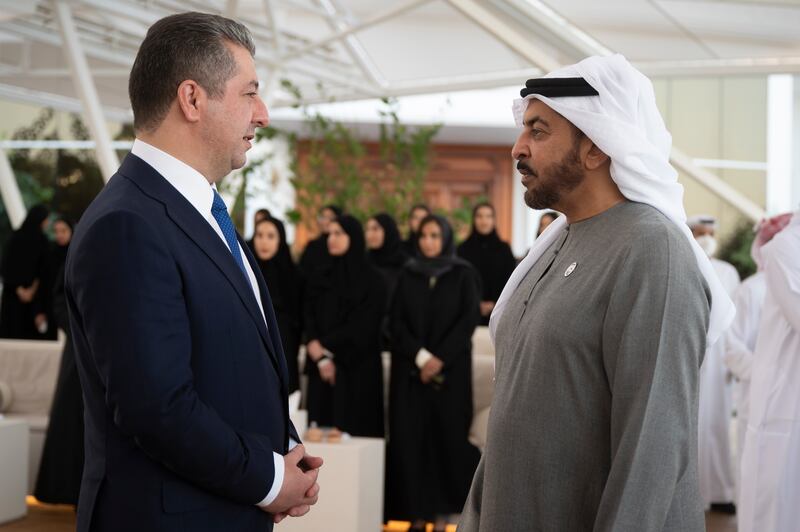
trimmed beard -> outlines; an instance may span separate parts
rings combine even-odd
[[[524,194],[525,203],[531,208],[536,210],[551,209],[560,202],[563,195],[573,190],[584,181],[585,175],[580,159],[579,148],[579,143],[575,142],[571,150],[559,161],[552,164],[538,172],[533,172],[535,179]],[[526,168],[533,171],[531,167],[524,163],[520,162],[517,168]]]

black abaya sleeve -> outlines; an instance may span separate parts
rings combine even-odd
[[[479,284],[475,279],[476,273],[469,268],[463,268],[457,273],[460,274],[459,291],[460,296],[458,308],[462,309],[461,313],[450,329],[437,344],[428,348],[432,353],[443,361],[446,368],[459,363],[458,358],[464,354],[464,348],[465,344],[469,345],[469,341],[479,320]]]
[[[305,343],[318,338],[319,334],[319,327],[317,321],[315,310],[318,303],[318,290],[313,289],[313,279],[310,279],[305,288],[305,296],[302,303],[302,317],[303,321],[302,325],[305,336]]]
[[[382,280],[377,273],[368,282],[370,287],[364,292],[364,296],[358,304],[347,316],[342,316],[345,320],[341,326],[334,328],[317,339],[320,343],[334,354],[336,363],[347,366],[357,364],[359,355],[363,355],[379,347],[380,330],[383,312],[385,308],[386,289]]]
[[[392,340],[392,349],[393,353],[407,358],[413,363],[418,352],[424,345],[423,339],[414,334],[408,326],[410,314],[421,311],[417,308],[409,308],[409,275],[407,271],[403,271],[400,275],[397,284],[390,316]]]

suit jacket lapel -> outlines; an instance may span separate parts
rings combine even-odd
[[[162,176],[149,165],[133,154],[129,154],[124,160],[119,173],[137,184],[145,194],[164,204],[168,215],[182,230],[212,261],[226,277],[239,296],[254,321],[271,357],[277,359],[272,341],[267,332],[263,318],[252,289],[232,255],[229,249],[202,215]]]
[[[249,247],[242,237],[236,233],[245,256],[244,257],[248,262],[255,275],[267,325],[268,333],[270,337],[275,356],[276,368],[281,376],[283,384],[288,392],[288,368],[286,362],[276,316],[274,310],[266,283],[259,266]]]

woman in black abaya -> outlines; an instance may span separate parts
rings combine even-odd
[[[327,240],[330,222],[342,215],[342,209],[334,205],[326,205],[318,212],[317,221],[319,233],[318,237],[308,242],[300,258],[298,265],[300,270],[304,276],[309,277],[318,269],[323,269],[329,264],[330,260],[327,244]]]
[[[3,290],[0,311],[0,337],[24,339],[44,339],[43,331],[47,325],[47,320],[45,304],[48,299],[43,291],[46,280],[48,256],[50,245],[44,231],[49,213],[48,209],[42,205],[36,205],[30,209],[21,227],[13,233],[4,248],[0,273],[3,279]]]
[[[269,290],[276,316],[289,372],[289,394],[299,389],[298,352],[300,343],[301,321],[302,281],[298,270],[292,260],[283,223],[276,219],[267,217],[256,223],[252,242],[254,254]]]
[[[53,313],[55,325],[66,333],[56,388],[54,394],[39,471],[34,492],[34,496],[40,501],[52,504],[66,504],[77,505],[81,482],[84,459],[84,433],[82,393],[75,358],[69,333],[68,313],[64,288],[64,265],[61,264],[59,271],[54,278],[53,296]]]
[[[452,229],[446,220],[438,216],[428,216],[420,223],[419,256],[409,261],[399,279],[391,314],[393,340],[390,397],[390,429],[387,459],[387,517],[392,519],[427,520],[461,511],[479,460],[479,450],[467,441],[472,418],[472,377],[471,338],[478,319],[479,283],[476,271],[465,261],[455,256]]]
[[[404,252],[411,257],[415,256],[417,252],[417,242],[420,224],[423,219],[431,214],[430,208],[424,204],[417,204],[412,206],[409,212],[408,225],[408,232],[407,239],[402,243]]]
[[[384,343],[383,348],[388,350],[390,332],[388,326],[388,318],[389,308],[397,281],[405,263],[409,257],[405,252],[398,228],[393,218],[384,212],[367,219],[365,234],[369,262],[381,273],[388,294],[382,329]]]
[[[472,230],[468,238],[457,248],[457,254],[472,264],[479,274],[482,282],[482,291],[480,304],[481,324],[488,325],[490,315],[502,290],[516,266],[516,260],[509,245],[500,239],[496,230],[496,219],[494,207],[487,203],[480,203],[473,209],[472,222]]]
[[[63,289],[63,280],[58,279],[59,275],[63,276],[63,270],[73,231],[73,224],[65,218],[59,217],[52,224],[54,239],[50,247],[46,264],[46,268],[40,288],[42,296],[42,304],[47,317],[48,329],[44,338],[51,340],[57,339],[57,332],[59,328],[66,329],[68,324],[63,325],[57,322],[54,308],[55,304],[56,290]]]
[[[73,350],[69,335],[69,325],[64,286],[64,267],[73,231],[73,224],[62,217],[53,222],[55,241],[49,255],[47,290],[51,291],[48,313],[51,338],[56,338],[58,329],[63,330],[66,336],[43,449],[34,495],[39,501],[54,504],[66,504],[77,505],[84,460],[82,392]]]
[[[355,436],[384,437],[383,416],[382,369],[380,351],[380,326],[386,298],[386,291],[380,273],[366,260],[364,235],[361,225],[355,218],[344,215],[329,225],[328,248],[331,258],[328,266],[315,272],[309,280],[304,308],[306,334],[308,339],[306,369],[309,378],[307,401],[309,420],[323,426],[334,426]]]

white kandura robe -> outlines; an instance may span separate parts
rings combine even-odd
[[[729,431],[732,414],[731,383],[723,360],[726,350],[726,332],[707,350],[700,370],[698,444],[699,448],[698,465],[700,476],[700,491],[704,504],[733,502],[736,497],[736,482],[730,443]],[[729,263],[716,259],[711,259],[711,263],[728,295],[732,298],[741,282],[738,273]]]
[[[795,532],[800,524],[800,433],[800,218],[796,213],[790,225],[762,248],[767,286],[767,292],[753,360],[751,388],[750,415],[742,464],[742,485],[739,517],[739,532]]]
[[[727,348],[724,358],[725,365],[736,379],[733,390],[733,402],[736,408],[737,428],[737,472],[740,468],[740,463],[744,448],[744,439],[747,427],[748,419],[751,376],[752,372],[752,363],[763,305],[766,293],[766,280],[763,271],[759,271],[742,282],[737,292],[734,300],[737,311],[736,316],[727,335]]]

